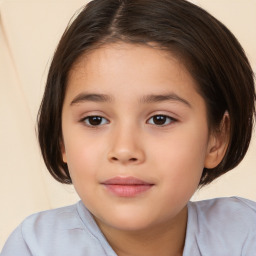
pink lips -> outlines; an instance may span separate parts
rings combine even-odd
[[[112,194],[122,197],[135,197],[135,196],[147,191],[148,190],[154,185],[144,181],[143,181],[133,177],[114,177],[114,178],[107,180],[102,183]]]

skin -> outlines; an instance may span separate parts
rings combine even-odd
[[[110,244],[119,256],[130,255],[163,255],[173,256],[182,255],[185,240],[187,216],[187,203],[197,188],[204,167],[211,168],[215,167],[222,159],[226,146],[225,136],[209,134],[205,102],[196,89],[197,85],[183,64],[169,53],[146,46],[141,46],[123,43],[117,43],[104,46],[80,58],[70,72],[62,113],[63,153],[63,161],[67,163],[74,186],[82,201],[90,211]],[[138,195],[131,197],[120,197],[111,192],[101,183],[116,176],[121,177],[135,177],[152,184],[150,189]],[[92,126],[88,116],[100,116],[98,125]],[[164,115],[163,123],[157,123],[153,117],[159,115]],[[97,96],[88,96],[88,94],[105,94],[104,98]],[[148,97],[148,95],[166,95],[170,97]]]

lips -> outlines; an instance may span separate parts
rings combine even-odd
[[[102,183],[109,192],[114,195],[121,197],[134,197],[147,191],[151,189],[154,184],[149,183],[139,179],[132,177],[114,177],[114,178],[107,180]]]

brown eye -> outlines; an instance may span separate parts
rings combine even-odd
[[[100,116],[90,116],[86,117],[83,121],[87,124],[85,125],[92,126],[98,126],[108,123],[107,119],[104,118]]]
[[[164,115],[154,115],[156,116],[152,116],[149,120],[148,122],[151,124],[153,124],[159,126],[164,126],[169,124],[174,121],[175,121],[174,119],[168,116]]]

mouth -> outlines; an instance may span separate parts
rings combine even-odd
[[[113,178],[105,181],[101,183],[111,194],[121,197],[134,197],[140,194],[144,193],[149,190],[155,185],[139,179],[138,179],[134,177],[115,177]]]

